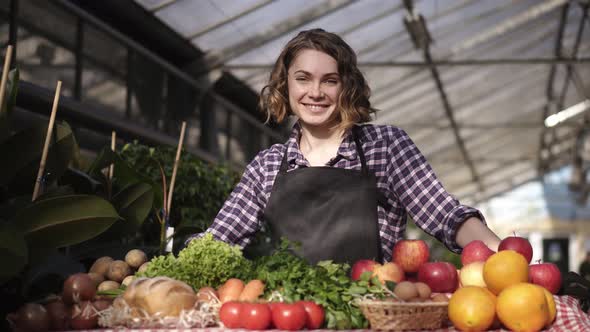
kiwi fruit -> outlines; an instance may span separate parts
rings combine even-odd
[[[394,293],[400,300],[407,301],[413,298],[415,298],[419,296],[418,290],[414,284],[414,283],[407,281],[398,282],[394,289]]]

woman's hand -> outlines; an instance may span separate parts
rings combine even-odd
[[[459,246],[464,247],[470,242],[476,240],[480,240],[484,242],[490,249],[496,252],[498,248],[500,242],[500,238],[493,232],[480,220],[475,217],[471,217],[464,222],[459,228],[456,235],[456,241]]]

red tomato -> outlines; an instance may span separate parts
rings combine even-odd
[[[295,303],[291,304],[285,303],[276,303],[272,305],[272,320],[274,325],[277,329],[294,331],[304,329],[306,322],[306,312],[302,304]]]
[[[322,326],[324,321],[325,315],[324,309],[319,305],[312,301],[298,301],[304,308],[307,314],[306,325],[306,329],[318,329]]]
[[[242,327],[251,330],[264,330],[270,327],[271,320],[271,312],[270,308],[267,304],[259,303],[243,303],[240,312],[240,319]]]
[[[230,301],[223,304],[220,309],[219,313],[220,319],[226,328],[240,328],[241,326],[240,316],[240,312],[242,308],[242,304],[234,301]]]

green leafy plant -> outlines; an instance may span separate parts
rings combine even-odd
[[[48,124],[33,125],[16,131],[11,122],[18,82],[18,71],[11,71],[7,88],[5,102],[0,108],[0,155],[9,156],[10,160],[0,164],[0,262],[4,267],[0,273],[0,293],[7,289],[17,289],[22,296],[28,294],[27,286],[34,287],[35,280],[43,279],[43,272],[65,276],[64,262],[71,262],[76,265],[75,259],[66,256],[63,249],[78,245],[87,247],[90,241],[108,230],[118,236],[138,228],[146,218],[153,205],[155,192],[150,183],[145,183],[139,174],[130,169],[123,160],[113,157],[107,166],[114,161],[121,174],[126,176],[123,187],[117,187],[113,197],[104,190],[103,179],[74,168],[79,151],[78,145],[70,126],[64,122],[56,122],[49,146],[44,175],[40,180],[43,194],[31,201],[32,192],[36,181]],[[56,259],[63,263],[56,265]],[[29,294],[34,297],[43,294]]]
[[[224,165],[213,165],[187,153],[182,153],[178,168],[170,214],[170,224],[175,227],[175,246],[181,247],[188,234],[203,232],[210,225],[224,202],[239,180],[239,174]],[[121,157],[134,169],[139,170],[154,182],[160,182],[162,177],[160,170],[161,166],[167,179],[171,177],[176,150],[172,147],[150,147],[134,142],[125,145],[121,152]]]

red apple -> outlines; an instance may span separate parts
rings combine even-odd
[[[458,275],[456,267],[452,264],[447,262],[427,262],[420,266],[418,273],[418,281],[426,283],[431,288],[432,292],[445,293],[452,293],[458,288]]]
[[[379,264],[378,263],[372,260],[368,259],[362,259],[364,260],[359,260],[354,263],[351,270],[351,276],[352,280],[359,280],[363,272],[372,272],[375,265]]]
[[[487,258],[496,253],[488,247],[484,242],[479,240],[475,240],[468,243],[463,249],[461,256],[461,261],[464,266],[470,263],[477,262],[486,262]]]
[[[507,237],[502,240],[499,245],[498,251],[507,250],[513,250],[519,253],[525,257],[527,263],[530,263],[533,255],[533,251],[532,247],[530,243],[527,239],[521,237],[515,236],[510,236],[512,237]]]
[[[397,264],[406,272],[417,272],[420,266],[428,261],[429,257],[429,248],[425,241],[421,240],[401,240],[394,244],[392,261]]]
[[[539,285],[545,288],[553,294],[557,293],[561,287],[562,281],[562,277],[561,273],[559,269],[555,264],[551,263],[541,263],[537,264],[529,265],[529,280],[531,283]]]
[[[389,262],[382,265],[380,264],[376,264],[373,269],[373,277],[377,276],[379,280],[383,283],[388,280],[396,283],[404,280],[404,272],[402,268],[394,262]]]

